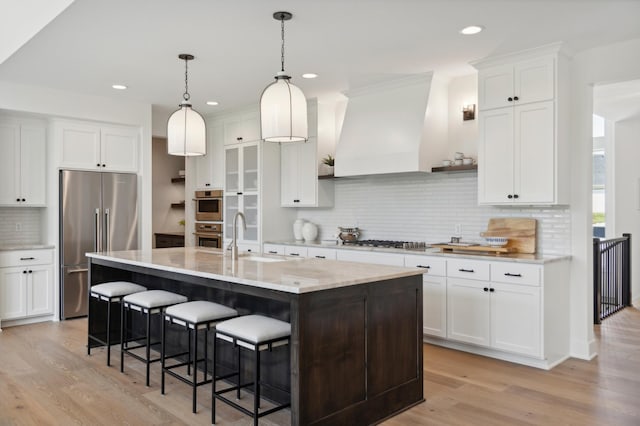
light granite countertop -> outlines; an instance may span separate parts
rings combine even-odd
[[[570,255],[560,255],[528,254],[517,253],[496,255],[487,253],[443,252],[438,248],[433,248],[428,245],[425,249],[419,250],[376,247],[335,244],[326,244],[318,242],[294,241],[289,240],[285,241],[269,241],[264,244],[288,245],[290,246],[309,247],[318,247],[343,250],[355,250],[359,251],[389,253],[403,255],[425,255],[449,258],[457,258],[496,261],[503,261],[521,263],[544,264],[572,259]]]
[[[285,292],[298,294],[318,291],[372,282],[424,274],[424,270],[417,268],[411,268],[321,259],[292,257],[273,255],[244,255],[234,262],[229,253],[222,250],[197,247],[175,248],[87,253],[87,257],[148,268],[190,275]]]
[[[27,250],[50,249],[56,248],[54,245],[44,244],[0,244],[0,251],[8,251]]]

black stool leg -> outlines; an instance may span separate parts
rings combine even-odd
[[[150,335],[151,315],[151,311],[147,309],[146,318],[146,386],[149,387],[150,365]]]
[[[107,325],[106,329],[107,337],[106,335],[107,351],[107,366],[110,366],[110,354],[111,342],[110,335],[111,313],[111,297],[107,302]]]
[[[241,395],[240,388],[242,382],[241,377],[242,377],[241,360],[241,348],[236,342],[237,354],[238,374],[238,380],[237,399],[239,400],[241,399]]]
[[[255,366],[254,391],[254,426],[258,426],[258,421],[259,417],[258,416],[260,396],[259,390],[260,374],[260,354],[259,347],[260,346],[256,345]]]
[[[215,334],[215,330],[214,328],[213,345],[213,354],[212,377],[212,396],[211,423],[215,425],[216,403],[216,366],[217,344],[217,339]]]
[[[207,380],[208,368],[208,358],[207,360],[208,352],[208,341],[209,327],[208,324],[206,329],[205,327],[204,340],[204,378],[205,382]]]
[[[121,342],[120,365],[120,370],[122,374],[124,371],[124,353],[125,349],[126,327],[125,304],[124,301],[121,306],[121,327],[120,338]]]
[[[165,393],[165,348],[166,326],[166,322],[165,318],[161,318],[162,322],[161,330],[161,394],[164,395]]]
[[[196,413],[197,384],[197,363],[198,359],[197,342],[198,339],[197,326],[194,326],[193,339],[193,378],[192,411],[194,413]]]
[[[191,355],[192,357],[191,348],[191,337],[192,339],[191,331],[192,330],[187,327],[188,335],[188,345],[187,343],[188,350],[187,375],[191,375]]]

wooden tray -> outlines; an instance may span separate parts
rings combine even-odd
[[[452,251],[461,252],[478,253],[480,252],[493,254],[498,255],[516,252],[515,248],[506,246],[498,247],[479,245],[464,246],[454,245],[444,243],[442,244],[432,244],[430,247],[439,248],[441,252],[454,252]]]
[[[536,219],[528,218],[490,218],[487,230],[479,235],[486,237],[492,236],[509,238],[509,242],[505,247],[511,249],[515,252],[532,254],[536,252]]]

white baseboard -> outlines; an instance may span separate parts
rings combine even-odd
[[[570,347],[571,347],[570,354],[571,357],[590,361],[597,356],[597,345],[595,339],[589,340],[572,340]]]
[[[6,328],[14,326],[18,326],[42,322],[53,321],[53,315],[45,315],[47,316],[42,316],[27,318],[18,319],[10,320],[2,320],[2,327]]]

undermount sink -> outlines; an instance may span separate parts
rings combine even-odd
[[[275,258],[266,257],[254,256],[247,256],[246,259],[249,260],[259,262],[263,262],[267,263],[274,262],[281,262],[286,260],[287,259]]]

